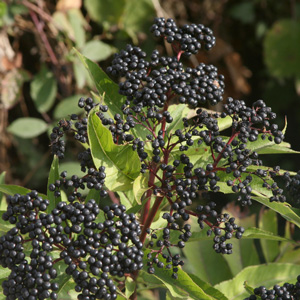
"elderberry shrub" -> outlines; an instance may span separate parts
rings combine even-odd
[[[77,155],[83,176],[69,175],[64,171],[49,183],[48,194],[53,195],[55,204],[49,209],[49,200],[43,198],[35,191],[22,195],[16,194],[7,198],[8,206],[2,218],[15,226],[0,239],[0,264],[12,271],[2,286],[7,299],[56,299],[60,281],[53,281],[57,276],[57,263],[63,263],[66,274],[74,279],[78,300],[107,299],[117,299],[117,289],[123,290],[126,276],[136,279],[144,264],[150,275],[158,269],[172,269],[172,278],[177,279],[181,267],[185,263],[180,253],[195,231],[205,230],[205,234],[212,237],[214,252],[222,254],[232,254],[234,250],[230,238],[241,239],[245,229],[237,224],[235,218],[223,211],[219,211],[217,203],[210,201],[210,194],[217,192],[234,192],[238,202],[243,206],[251,204],[257,187],[272,201],[286,202],[286,195],[275,179],[282,177],[289,193],[299,201],[300,172],[295,177],[286,172],[282,172],[278,166],[271,168],[264,167],[257,151],[257,143],[280,144],[285,136],[275,122],[276,114],[260,99],[248,107],[243,100],[223,99],[224,89],[224,76],[220,74],[215,66],[201,63],[194,67],[185,67],[181,58],[195,54],[202,48],[211,49],[215,43],[215,37],[210,29],[200,24],[185,25],[179,29],[173,19],[156,18],[150,30],[156,38],[162,38],[171,44],[174,54],[170,57],[161,55],[157,49],[148,57],[140,48],[129,45],[114,56],[107,72],[119,82],[118,91],[122,98],[118,108],[119,113],[112,114],[110,104],[99,103],[90,98],[79,98],[78,106],[85,111],[80,115],[72,114],[69,119],[60,120],[50,135],[52,153],[62,160],[65,155],[66,140],[72,138],[84,145],[84,150]],[[131,147],[140,163],[140,173],[146,178],[145,191],[140,197],[141,209],[136,205],[132,208],[137,214],[125,212],[130,208],[119,203],[121,198],[114,190],[108,191],[107,175],[111,170],[111,163],[122,151],[123,147]],[[107,150],[100,165],[96,162],[90,142],[89,129],[95,118],[108,133],[110,137],[96,136],[103,145],[113,143],[118,146],[111,153]],[[222,113],[211,113],[202,106],[213,105],[225,101]],[[114,204],[103,207],[94,196],[101,200],[109,195]],[[153,221],[160,211],[164,226],[157,227]],[[225,128],[231,128],[230,137],[224,137],[220,132]],[[24,251],[26,243],[31,243],[31,254]],[[188,118],[187,109],[193,110],[193,117]],[[56,258],[51,255],[53,251],[60,252]],[[263,291],[256,294],[264,299]]]

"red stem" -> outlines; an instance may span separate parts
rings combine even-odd
[[[226,146],[231,144],[234,139],[238,134],[237,132],[233,134],[228,141],[222,150],[219,154],[218,156],[215,160],[213,164],[214,169],[215,168],[221,159],[222,157],[222,155],[226,148]]]

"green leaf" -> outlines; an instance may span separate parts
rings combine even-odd
[[[126,277],[125,282],[125,294],[128,299],[134,292],[136,287],[136,282],[130,277]]]
[[[65,283],[60,291],[59,295],[59,299],[66,300],[72,300],[77,299],[78,294],[75,290],[75,286],[76,286],[75,282],[71,279],[68,279],[70,280]]]
[[[67,174],[66,178],[71,178],[72,175],[77,175],[78,177],[82,177],[86,175],[85,173],[81,171],[81,169],[80,164],[76,162],[71,162],[72,161],[68,162],[64,162],[59,164],[59,173],[60,173],[66,170]]]
[[[300,152],[291,149],[291,145],[289,143],[283,142],[279,144],[275,144],[275,142],[273,141],[269,141],[268,139],[262,140],[261,138],[262,134],[259,134],[258,138],[256,141],[247,143],[247,149],[249,149],[255,151],[259,154],[288,154],[290,153],[295,154],[300,153]]]
[[[300,75],[300,54],[298,50],[300,43],[300,22],[292,19],[280,19],[279,21],[275,22],[271,28],[267,33],[264,42],[264,56],[265,62],[269,70],[272,75],[278,78],[282,78],[294,76],[299,77]]]
[[[209,240],[204,240],[200,242],[190,242],[186,244],[183,250],[184,254],[188,258],[188,262],[189,272],[194,274],[201,279],[212,284],[215,284],[224,280],[228,279],[232,277],[231,271],[228,265],[223,256],[216,253],[213,249],[213,244],[211,236]],[[218,269],[218,272],[215,272],[216,268]],[[194,254],[197,253],[197,255]]]
[[[219,291],[209,284],[199,278],[193,274],[188,274],[195,283],[200,287],[201,287],[204,292],[213,297],[216,299],[221,300],[229,300],[224,294]]]
[[[7,233],[8,231],[14,227],[15,227],[14,224],[10,224],[10,223],[3,220],[2,218],[3,214],[7,211],[6,209],[1,211],[0,212],[0,216],[1,220],[0,225],[0,234],[3,235]]]
[[[67,12],[69,23],[72,29],[74,37],[76,44],[77,47],[81,47],[85,45],[86,37],[85,33],[86,31],[84,27],[86,23],[86,21],[80,10],[75,8],[73,9],[68,9]]]
[[[56,105],[54,110],[53,115],[55,119],[61,119],[71,115],[72,114],[79,114],[83,112],[82,108],[79,108],[78,106],[78,102],[81,97],[84,97],[84,95],[80,94],[79,95],[73,96],[66,98],[61,101]]]
[[[140,161],[137,152],[133,151],[131,145],[118,145],[114,144],[111,133],[102,123],[95,111],[94,111],[89,114],[88,125],[88,133],[92,156],[95,165],[98,169],[102,165],[106,167],[106,174],[105,185],[109,190],[118,191],[122,191],[131,189],[133,185],[133,181],[137,178],[140,172]]]
[[[56,97],[57,91],[57,84],[53,73],[48,70],[44,64],[39,73],[35,76],[33,81],[31,83],[30,90],[30,94],[38,111],[41,113],[47,112],[51,108],[54,103]]]
[[[257,150],[258,154],[300,154],[300,152],[292,149],[289,148],[291,147],[285,147],[284,145],[278,144],[280,145],[273,145],[266,147],[263,148],[258,151]],[[288,144],[286,143],[281,143],[284,144]]]
[[[4,267],[0,266],[0,279],[5,279],[3,278],[7,279],[11,272],[11,270],[7,268],[2,268]]]
[[[254,227],[251,227],[246,229],[243,235],[243,239],[258,239],[262,240],[262,239],[266,240],[279,241],[290,241],[290,240],[280,236],[276,235],[272,232],[262,229]]]
[[[276,259],[276,262],[279,263],[290,263],[299,265],[300,263],[300,249],[292,249],[284,252],[283,255]]]
[[[269,210],[265,210],[260,213],[259,223],[259,227],[264,230],[274,233],[274,235],[277,235],[277,216],[276,212],[271,209]],[[260,241],[266,262],[271,262],[278,256],[279,252],[279,246],[278,241],[272,241],[264,239]]]
[[[122,17],[124,29],[133,40],[137,42],[137,32],[144,32],[148,30],[152,23],[155,16],[155,11],[152,0],[138,0],[140,1],[132,0],[127,0],[124,11]]]
[[[133,202],[133,198],[129,197],[128,197],[127,193],[123,192],[119,192],[118,194],[120,198],[120,201],[123,206],[124,204],[126,208],[129,209],[129,207],[132,207],[134,200]]]
[[[0,184],[0,191],[8,195],[20,194],[21,195],[26,195],[26,194],[31,192],[31,190],[23,187],[21,186],[5,184]],[[47,199],[47,196],[41,193],[38,193],[38,195],[44,199]]]
[[[147,176],[141,174],[134,180],[133,185],[133,192],[135,200],[138,204],[141,204],[141,198],[143,195],[150,187],[148,187],[148,180]]]
[[[294,283],[296,278],[300,273],[300,265],[287,264],[272,263],[265,265],[251,266],[244,269],[237,275],[232,279],[213,286],[221,292],[231,300],[242,300],[248,296],[247,292],[244,288],[243,284],[246,280],[248,285],[255,287],[262,286],[266,286],[266,288],[269,288],[276,284],[284,282],[289,282]]]
[[[222,131],[231,127],[232,125],[232,120],[231,116],[227,116],[224,118],[219,118],[217,119],[218,123],[219,131]]]
[[[168,135],[172,132],[173,133],[178,129],[182,129],[183,125],[182,118],[186,116],[189,111],[189,108],[184,104],[175,104],[169,106],[168,110],[170,113],[173,119],[173,122],[169,124],[167,124],[166,129],[166,136],[170,136]]]
[[[126,2],[126,0],[117,0],[119,1],[111,0],[86,0],[85,2],[84,0],[84,5],[91,19],[101,25],[103,25],[106,27],[111,26],[117,24],[119,24],[121,17],[123,13]]]
[[[161,281],[167,288],[173,296],[177,297],[181,295],[187,295],[194,299],[198,300],[200,299],[204,300],[208,299],[212,300],[217,298],[214,298],[205,293],[191,278],[187,273],[180,269],[178,271],[178,279],[176,280],[172,278],[173,271],[166,269],[161,269],[154,266],[155,270],[155,275],[152,275]],[[147,272],[147,254],[150,252],[147,250],[144,257],[144,271]]]
[[[113,116],[117,113],[123,115],[120,107],[124,101],[122,100],[125,98],[118,93],[119,89],[118,85],[114,83],[98,65],[82,55],[75,49],[74,49],[77,55],[85,67],[88,71],[96,87],[96,88],[100,95],[105,95],[104,100],[105,104],[109,107],[109,113]]]
[[[65,293],[64,290],[67,283],[72,281],[72,279],[70,275],[68,275],[65,273],[66,265],[63,261],[58,261],[60,262],[56,262],[55,265],[54,265],[58,275],[54,281],[55,283],[56,281],[59,285],[59,289],[56,292],[59,296],[60,297]],[[61,299],[63,298],[59,298]]]
[[[78,58],[74,58],[73,63],[74,75],[76,80],[76,84],[79,89],[81,89],[83,88],[90,77],[90,76],[87,70]]]
[[[254,288],[252,288],[252,287],[248,285],[247,281],[244,282],[244,287],[246,291],[250,294],[254,294]]]
[[[293,223],[299,227],[300,227],[300,216],[290,207],[285,203],[274,202],[270,202],[268,198],[266,197],[254,197],[250,198],[270,208],[278,213],[284,217],[288,221]]]
[[[47,190],[47,196],[50,202],[48,207],[47,208],[47,212],[49,213],[55,208],[57,203],[61,201],[61,197],[55,197],[53,192],[49,190],[49,185],[55,183],[55,181],[59,179],[59,160],[57,156],[55,154],[50,168],[48,179]]]
[[[114,51],[114,48],[107,44],[101,41],[97,40],[91,40],[85,44],[83,48],[81,48],[82,51],[82,55],[91,60],[98,61],[104,60],[108,58]]]
[[[48,125],[42,120],[41,119],[28,117],[23,117],[25,118],[20,118],[16,120],[9,125],[7,129],[7,131],[16,136],[23,138],[34,138],[47,131]]]

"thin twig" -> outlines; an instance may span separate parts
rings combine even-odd
[[[26,0],[22,0],[24,1],[20,1],[22,5],[26,6],[28,8],[36,13],[44,19],[49,22],[51,22],[53,21],[51,16],[41,9],[35,5]]]
[[[33,21],[38,31],[45,46],[47,52],[53,64],[56,65],[58,64],[58,61],[53,51],[45,33],[43,29],[44,26],[43,25],[39,20],[35,12],[31,11],[30,10],[30,14]]]

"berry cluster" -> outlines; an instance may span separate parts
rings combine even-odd
[[[100,192],[100,197],[104,197],[108,194],[104,189],[105,177],[106,179],[105,167],[101,166],[98,171],[94,168],[89,168],[86,175],[81,178],[76,175],[72,175],[70,179],[67,179],[67,172],[63,171],[60,175],[61,178],[57,180],[53,183],[49,185],[49,191],[54,192],[55,197],[61,197],[61,191],[60,193],[61,188],[65,188],[66,190],[75,189],[68,197],[69,202],[73,202],[76,198],[80,199],[82,195],[79,192],[75,191],[79,188],[83,190],[87,187],[89,189],[94,189]]]
[[[234,235],[238,239],[242,238],[242,234],[244,233],[245,229],[235,224],[235,218],[231,217],[226,213],[222,215],[218,215],[214,209],[216,205],[213,201],[207,204],[209,205],[201,206],[203,205],[197,206],[196,210],[198,213],[198,223],[201,229],[203,229],[205,224],[209,225],[212,228],[207,231],[207,235],[210,236],[213,232],[215,236],[213,240],[214,242],[213,248],[217,253],[228,254],[232,253],[232,243],[226,243],[226,241],[231,239]],[[225,233],[222,236],[222,231]]]
[[[215,37],[210,29],[200,24],[185,25],[179,28],[172,19],[156,18],[150,30],[156,37],[162,37],[173,46],[174,56],[167,57],[154,50],[148,59],[146,53],[141,48],[128,45],[114,57],[106,72],[120,80],[118,87],[120,96],[119,112],[112,116],[108,114],[109,105],[95,103],[92,98],[79,98],[78,106],[84,110],[84,115],[71,114],[70,120],[61,120],[50,135],[52,150],[60,159],[64,157],[66,132],[86,147],[78,156],[83,176],[72,175],[68,178],[66,170],[48,186],[49,193],[53,193],[55,202],[49,210],[49,200],[41,198],[35,190],[23,195],[16,194],[7,198],[8,207],[2,218],[15,226],[0,238],[0,264],[10,269],[12,274],[3,283],[3,290],[8,299],[58,299],[57,262],[66,264],[65,272],[75,282],[79,300],[116,299],[118,289],[124,289],[124,277],[131,276],[134,280],[142,268],[144,252],[146,247],[148,273],[153,274],[156,268],[172,269],[172,277],[177,280],[179,268],[184,264],[180,252],[192,235],[191,218],[195,218],[201,230],[205,228],[208,236],[213,235],[213,249],[219,254],[232,254],[231,238],[241,239],[245,229],[237,225],[234,218],[225,213],[216,212],[217,204],[209,200],[211,194],[226,188],[236,194],[240,205],[250,205],[252,201],[253,187],[259,185],[267,191],[271,201],[286,201],[283,191],[276,182],[275,178],[282,175],[290,194],[299,200],[300,173],[293,177],[287,172],[282,174],[279,167],[264,168],[255,147],[255,141],[268,139],[270,144],[280,144],[285,136],[274,121],[276,115],[262,100],[258,100],[249,108],[243,100],[227,99],[221,114],[211,113],[201,107],[207,104],[214,105],[223,101],[224,87],[224,76],[219,74],[215,66],[202,63],[193,67],[185,67],[181,61],[181,56],[195,54],[203,47],[208,50],[215,44]],[[95,167],[89,142],[88,130],[90,112],[109,130],[113,141],[121,150],[123,145],[130,145],[141,161],[141,173],[147,177],[146,192],[141,196],[142,214],[126,213],[126,207],[120,203],[119,195],[113,191],[107,192],[105,185],[109,186],[104,167]],[[261,287],[249,299],[299,299],[298,282],[294,285],[285,285],[269,291]],[[90,198],[91,193],[102,198],[109,195],[113,203],[100,209],[96,201]],[[231,122],[231,133],[229,137],[222,136],[220,126],[225,117]],[[165,223],[161,229],[151,227],[155,217],[160,212]],[[191,119],[182,109],[185,105],[196,110]],[[27,242],[31,245],[29,257],[24,249]],[[170,106],[179,104],[179,111],[169,110]],[[93,191],[86,197],[85,188]],[[61,201],[65,192],[67,200]],[[55,258],[52,252],[60,253]]]
[[[178,28],[174,20],[170,18],[166,20],[163,18],[156,18],[150,30],[155,37],[164,37],[167,42],[179,48],[186,56],[190,56],[191,54],[195,54],[201,49],[202,43],[206,50],[210,50],[215,44],[215,38],[211,29],[201,24],[192,24],[190,25],[186,24],[182,27]]]
[[[2,284],[4,293],[8,299],[16,299],[22,297],[26,299],[57,299],[58,283],[53,281],[57,276],[56,263],[62,260],[67,266],[65,273],[72,276],[76,284],[76,290],[79,294],[78,299],[117,299],[117,288],[111,276],[121,278],[126,274],[133,273],[143,267],[143,245],[139,238],[141,231],[139,223],[134,214],[127,214],[125,206],[116,204],[104,207],[102,222],[97,221],[98,216],[101,211],[95,201],[91,199],[85,203],[69,196],[69,202],[58,202],[55,208],[50,213],[45,212],[50,201],[41,198],[36,191],[32,191],[24,196],[18,194],[8,197],[8,207],[2,218],[16,225],[0,238],[0,264],[11,270],[11,274]],[[26,243],[31,243],[31,250],[28,258],[24,248]],[[59,258],[54,260],[51,254],[52,251],[60,251]]]
[[[299,300],[300,298],[300,274],[297,278],[297,282],[294,284],[286,283],[281,286],[277,285],[275,285],[270,289],[265,288],[267,287],[261,286],[259,287],[254,289],[254,294],[244,299],[245,300],[256,300],[260,299],[267,300],[286,300],[284,299]]]
[[[298,171],[296,175],[292,177],[290,176],[289,172],[285,172],[283,176],[285,183],[285,187],[292,198],[298,203],[300,202],[300,171]]]

